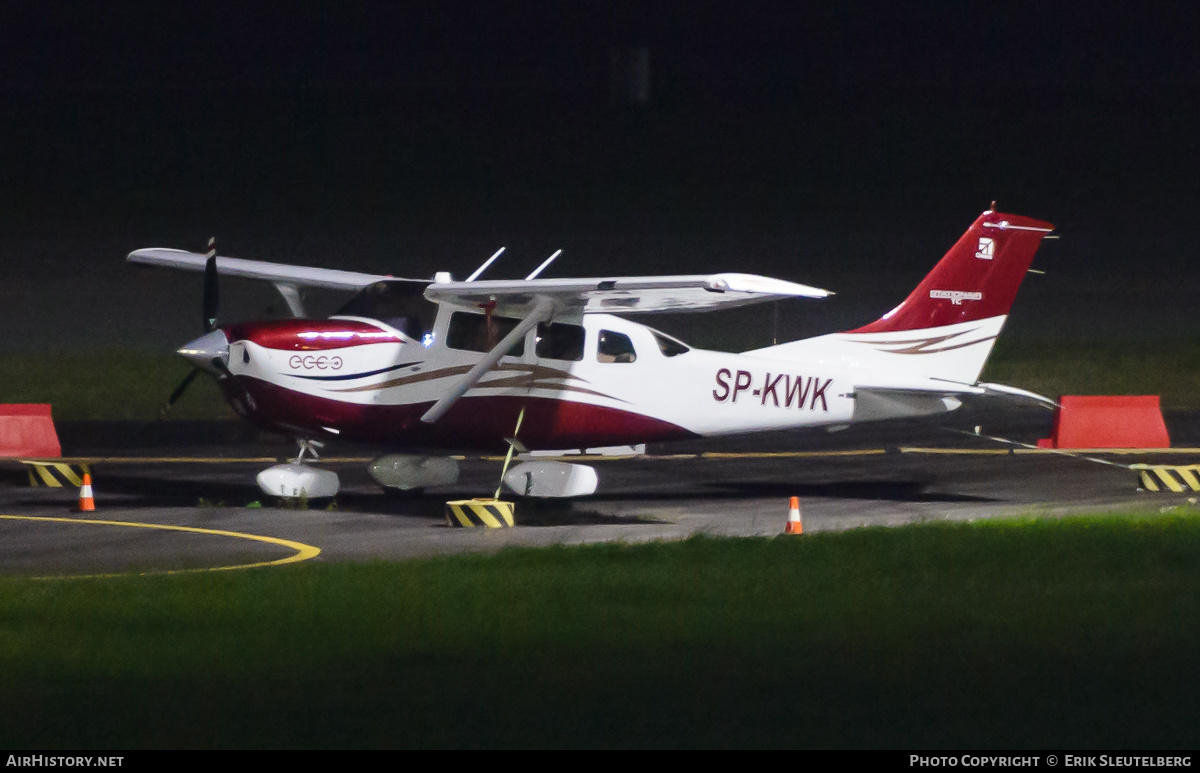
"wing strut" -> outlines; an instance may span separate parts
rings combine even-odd
[[[434,423],[464,394],[476,384],[531,328],[541,322],[547,321],[553,315],[554,305],[550,299],[540,298],[530,313],[507,335],[492,349],[445,395],[440,399],[421,417],[421,422]]]
[[[298,285],[291,283],[277,281],[272,283],[283,298],[293,316],[299,318],[306,316]]]

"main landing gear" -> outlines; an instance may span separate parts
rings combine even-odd
[[[259,473],[256,482],[265,494],[286,499],[309,499],[332,498],[339,492],[339,477],[332,471],[303,465],[303,461],[306,454],[315,459],[319,458],[317,449],[324,445],[316,441],[297,439],[299,450],[298,456],[290,463],[273,466]]]
[[[595,469],[588,465],[536,459],[519,462],[503,475],[503,486],[518,496],[537,498],[563,498],[587,496],[597,491],[598,477]],[[258,486],[266,495],[288,499],[315,499],[335,497],[339,490],[339,479],[335,472],[304,464],[305,458],[318,459],[318,449],[323,445],[315,441],[298,440],[299,454],[289,463],[276,465],[260,472],[257,477]],[[403,492],[413,492],[428,488],[456,484],[460,476],[460,466],[455,459],[439,456],[388,454],[372,461],[367,468],[372,479],[385,489]]]
[[[598,479],[594,468],[585,465],[536,460],[518,463],[503,476],[503,485],[517,495],[531,497],[571,497],[586,496],[595,492]],[[460,469],[456,460],[447,457],[392,454],[378,458],[369,464],[368,471],[372,478],[384,488],[406,492],[437,486],[451,485],[459,481]]]

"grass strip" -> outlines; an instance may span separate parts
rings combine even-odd
[[[55,420],[150,420],[156,418],[167,399],[192,368],[189,364],[171,352],[148,352],[128,350],[28,353],[0,353],[0,403],[50,403]],[[202,376],[194,381],[169,414],[170,418],[189,419],[231,418],[235,415],[225,402],[213,378]]]
[[[50,582],[0,578],[0,743],[12,748],[671,747],[979,748],[1193,748],[1200,739],[1200,669],[1193,654],[1200,641],[1200,518],[1193,514],[1129,515],[876,529],[769,539],[694,538],[685,542],[505,550],[499,554],[392,563],[319,563],[230,574]]]

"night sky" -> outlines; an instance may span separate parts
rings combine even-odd
[[[804,306],[805,333],[862,323],[898,302],[987,204],[1055,222],[1063,238],[1045,248],[1036,266],[1048,272],[1017,301],[1024,332],[1076,336],[1096,332],[1089,322],[1126,320],[1160,335],[1196,335],[1185,308],[1197,289],[1193,242],[1200,56],[1192,14],[1152,3],[1040,4],[948,3],[515,3],[493,2],[303,4],[13,3],[0,30],[0,224],[0,298],[28,332],[7,345],[48,337],[64,348],[81,324],[105,344],[170,345],[197,324],[180,306],[199,302],[197,277],[148,275],[125,266],[122,256],[143,245],[198,249],[215,234],[224,254],[422,277],[444,269],[464,276],[502,244],[510,251],[494,276],[523,275],[556,248],[564,249],[553,275],[741,270],[775,275],[840,291],[821,311]],[[250,298],[240,312],[254,315],[269,301]]]

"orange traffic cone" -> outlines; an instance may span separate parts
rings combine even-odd
[[[803,534],[803,529],[798,498],[794,496],[790,498],[788,518],[785,529],[785,533],[790,534]]]
[[[90,473],[84,472],[79,495],[78,510],[82,512],[95,511]]]

